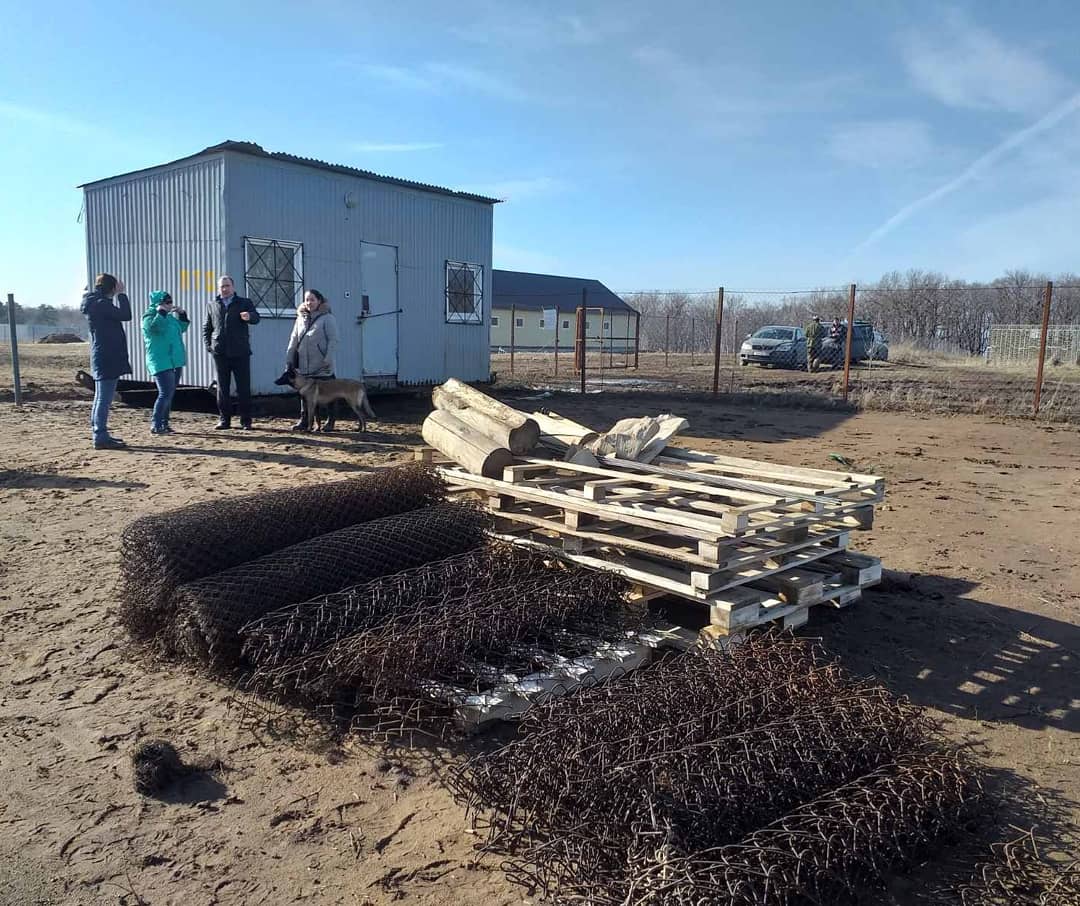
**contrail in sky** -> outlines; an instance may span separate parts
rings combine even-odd
[[[1080,91],[1046,114],[1033,124],[1012,134],[991,150],[979,157],[958,175],[929,193],[903,207],[872,232],[854,249],[852,254],[857,254],[878,241],[916,214],[975,179],[1008,154],[1040,134],[1052,128],[1080,109]]]

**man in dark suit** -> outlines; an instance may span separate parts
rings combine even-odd
[[[205,345],[215,361],[217,377],[217,397],[220,419],[215,429],[231,429],[231,412],[230,383],[235,380],[240,427],[245,430],[251,429],[250,368],[251,350],[248,325],[259,323],[260,316],[253,302],[235,294],[234,282],[230,276],[224,275],[219,280],[219,294],[209,306],[203,332]]]

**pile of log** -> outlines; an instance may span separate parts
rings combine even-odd
[[[432,398],[436,409],[425,419],[421,434],[428,444],[474,474],[492,478],[500,477],[504,468],[512,464],[515,456],[528,454],[538,445],[541,432],[536,420],[488,396],[456,379],[451,379],[433,390]]]

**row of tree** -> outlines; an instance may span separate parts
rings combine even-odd
[[[36,307],[27,308],[14,301],[15,323],[20,324],[34,324],[50,326],[61,324],[68,325],[82,323],[83,317],[78,309],[70,307],[58,307],[44,304]],[[0,324],[8,324],[7,303],[0,300]]]
[[[950,278],[937,272],[914,270],[888,273],[875,283],[857,286],[855,319],[869,321],[893,342],[909,342],[925,348],[980,354],[985,351],[991,325],[1019,324],[1033,325],[1041,322],[1047,280],[1053,280],[1051,324],[1080,326],[1080,275],[1066,273],[1051,277],[1020,270],[1010,272],[988,284],[976,284]],[[682,352],[712,350],[716,307],[716,294],[645,292],[626,295],[626,301],[641,313],[641,348]],[[723,351],[733,351],[746,335],[766,325],[804,325],[816,314],[826,321],[848,317],[848,294],[846,290],[821,290],[793,294],[768,296],[728,294],[724,297]]]

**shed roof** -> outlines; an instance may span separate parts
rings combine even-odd
[[[539,310],[556,308],[561,311],[575,311],[582,303],[582,289],[587,289],[587,306],[614,310],[637,311],[598,280],[592,279],[520,272],[493,269],[493,297],[492,308],[506,309],[512,308]]]
[[[358,177],[418,190],[490,204],[497,204],[501,200],[466,192],[462,192],[428,184],[383,175],[357,168],[289,154],[282,152],[270,152],[253,142],[228,140],[217,145],[211,146],[191,155],[151,167],[112,176],[82,184],[79,188],[92,186],[115,179],[149,172],[164,166],[168,166],[223,152],[233,152],[268,159],[292,163],[336,173]]]

